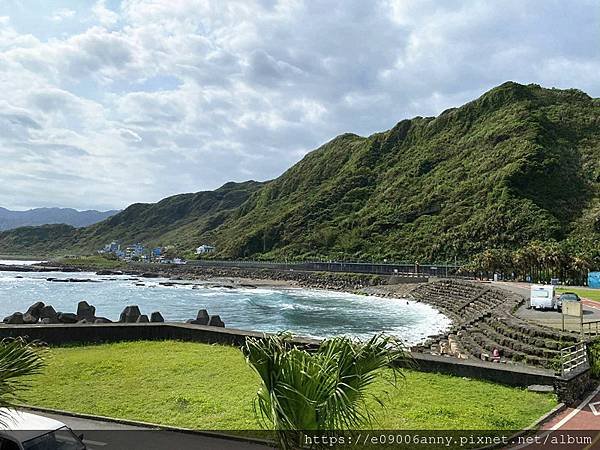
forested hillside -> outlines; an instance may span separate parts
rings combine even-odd
[[[445,111],[437,117],[418,117],[400,122],[391,130],[365,137],[344,133],[313,152],[276,179],[266,183],[228,184],[216,191],[172,197],[153,205],[133,205],[105,222],[80,230],[51,227],[21,229],[0,234],[0,253],[44,250],[55,252],[89,251],[110,239],[174,245],[183,251],[205,241],[217,246],[217,257],[245,257],[274,259],[311,257],[435,261],[479,259],[485,250],[512,251],[534,242],[560,246],[564,250],[593,259],[600,256],[600,101],[574,89],[560,90],[507,82],[463,106]]]
[[[280,177],[259,190],[213,234],[222,255],[240,257],[262,254],[275,258],[300,255],[340,258],[346,257],[432,261],[466,258],[490,248],[516,249],[533,240],[560,241],[570,238],[598,244],[600,233],[600,102],[577,90],[544,89],[535,85],[525,86],[509,82],[490,91],[478,99],[459,108],[447,110],[435,118],[416,118],[399,122],[393,129],[365,138],[350,134],[340,136],[310,154]]]

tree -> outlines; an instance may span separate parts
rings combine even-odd
[[[40,373],[45,364],[44,351],[42,347],[29,343],[20,338],[15,339],[5,339],[0,342],[0,408],[12,407],[18,398],[19,391],[26,389],[28,385],[24,378]],[[3,422],[3,414],[0,409],[0,424],[5,425]]]
[[[324,431],[357,428],[372,423],[373,416],[366,402],[371,399],[383,406],[382,400],[368,393],[367,389],[372,382],[386,373],[389,367],[394,377],[390,380],[394,386],[398,375],[402,375],[397,363],[408,359],[408,355],[401,343],[394,338],[377,335],[365,342],[354,341],[346,337],[336,337],[323,341],[317,350],[310,352],[289,343],[291,334],[280,334],[260,339],[248,339],[242,350],[248,362],[260,376],[262,382],[254,404],[255,412],[263,425],[276,431],[280,446],[285,450],[301,446],[301,430],[315,430]]]

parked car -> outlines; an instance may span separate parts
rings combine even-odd
[[[565,292],[560,295],[557,302],[558,312],[562,311],[563,302],[569,301],[573,301],[580,302],[581,300],[579,296],[575,293],[571,292]]]
[[[86,450],[86,446],[82,441],[84,435],[78,436],[62,422],[42,416],[19,410],[4,408],[0,408],[0,450]]]

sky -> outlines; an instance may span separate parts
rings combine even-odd
[[[134,202],[153,202],[177,193],[215,189],[227,181],[266,180],[277,177],[307,153],[343,132],[367,135],[393,127],[400,120],[416,116],[430,116],[473,99],[506,80],[563,88],[577,88],[600,98],[600,4],[596,1],[512,0],[497,1],[417,0],[346,1],[256,0],[0,0],[0,206],[15,209],[49,206],[103,209],[123,208]]]

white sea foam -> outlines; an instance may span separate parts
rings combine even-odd
[[[78,301],[85,300],[94,304],[98,315],[116,320],[125,305],[138,304],[145,315],[159,309],[167,321],[183,321],[196,317],[197,309],[207,309],[210,314],[219,314],[229,328],[269,332],[288,331],[300,336],[322,338],[342,334],[363,338],[367,338],[379,332],[396,335],[409,344],[417,343],[427,336],[446,330],[450,324],[449,319],[428,305],[411,301],[356,295],[342,292],[295,288],[236,288],[213,287],[208,284],[199,284],[200,288],[192,289],[192,285],[163,286],[158,283],[170,280],[164,278],[132,280],[130,276],[98,276],[94,273],[28,272],[0,272],[0,315],[5,316],[16,311],[24,311],[33,303],[40,300],[62,311],[75,311]],[[76,278],[102,281],[98,283],[61,283],[45,281],[49,278]],[[144,287],[135,285],[144,282]]]

